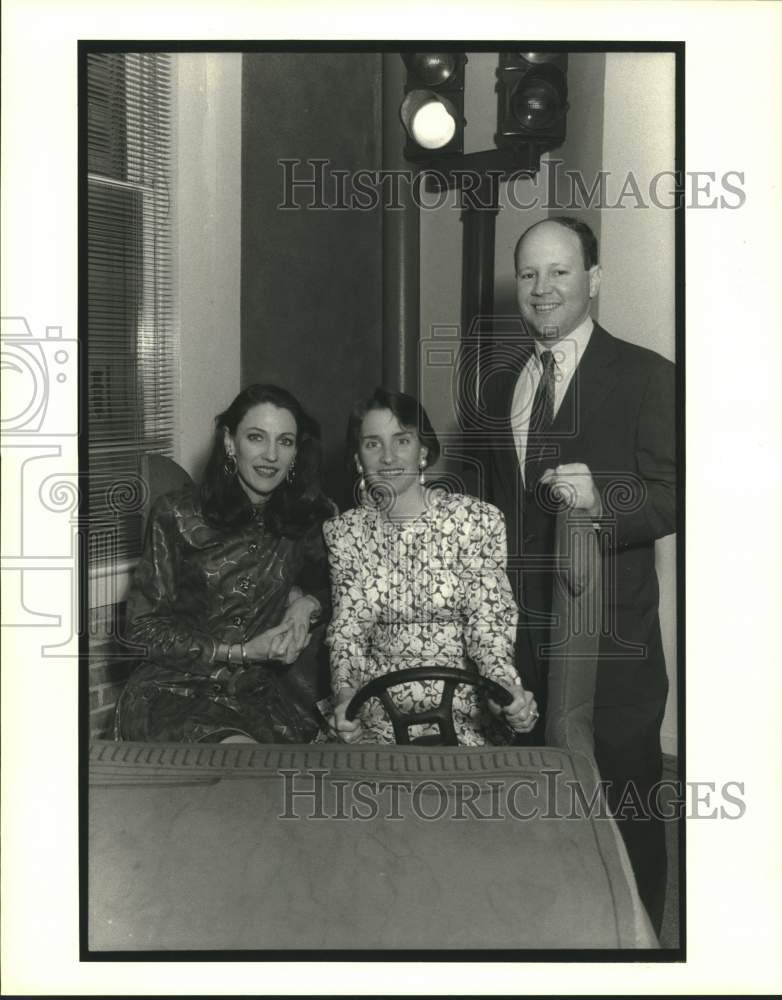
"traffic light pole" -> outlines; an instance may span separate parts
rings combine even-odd
[[[382,376],[385,387],[419,396],[420,259],[420,234],[419,209],[412,196],[412,185],[401,185],[399,195],[401,207],[384,207],[382,224],[383,260],[383,291]],[[403,154],[405,135],[399,116],[399,104],[404,92],[405,72],[404,64],[397,53],[385,53],[383,57],[383,106],[382,110],[383,138],[382,166],[385,171],[411,170]]]
[[[461,219],[463,227],[462,268],[462,309],[461,314],[462,334],[466,335],[475,328],[477,318],[492,316],[494,303],[494,281],[496,220],[499,210],[499,185],[484,174],[478,187],[465,198]]]
[[[461,220],[463,225],[462,266],[461,333],[463,345],[459,358],[458,382],[460,389],[458,402],[460,424],[463,430],[474,429],[479,410],[481,367],[485,335],[490,334],[494,309],[495,245],[496,220],[499,210],[499,186],[495,179],[484,174],[476,189],[465,195]],[[465,458],[469,458],[470,448],[465,448]]]

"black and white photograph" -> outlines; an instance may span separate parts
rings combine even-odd
[[[264,949],[320,950],[679,949],[679,863],[676,614],[675,223],[683,212],[675,162],[676,46],[664,51],[566,51],[548,44],[539,51],[323,51],[96,51],[84,46],[87,133],[86,334],[82,343],[89,489],[90,755],[87,922],[89,951]],[[666,263],[649,280],[647,256],[656,251]],[[329,920],[308,920],[325,904]]]
[[[3,302],[4,638],[40,672],[13,671],[12,705],[51,703],[12,791],[18,796],[32,768],[68,788],[51,800],[24,792],[21,809],[39,859],[53,858],[55,802],[68,798],[59,829],[70,872],[40,916],[29,915],[27,862],[4,879],[18,929],[4,932],[21,992],[128,991],[114,976],[125,967],[139,991],[246,992],[252,969],[295,969],[295,978],[261,992],[382,992],[412,968],[399,991],[520,992],[577,989],[576,962],[593,992],[700,991],[695,975],[709,919],[748,956],[767,954],[766,932],[781,923],[770,851],[779,814],[758,788],[774,767],[749,764],[767,705],[740,682],[743,645],[723,590],[753,585],[745,555],[724,548],[745,485],[730,468],[757,407],[770,401],[771,355],[745,404],[739,354],[729,363],[702,301],[721,297],[733,330],[737,313],[720,236],[759,211],[740,146],[700,156],[702,52],[687,31],[574,32],[544,25],[404,38],[219,32],[183,33],[79,30],[48,75],[69,74],[69,200],[51,215],[52,232],[69,234],[68,267],[52,278],[71,304],[60,313],[25,304],[35,285],[11,263]],[[25,963],[36,919],[57,944],[58,983]],[[727,989],[766,992],[775,973],[759,961],[749,979],[732,971]],[[761,463],[773,440],[760,417],[751,455]],[[4,232],[19,231],[20,206],[4,200]],[[767,597],[740,599],[745,631]],[[28,183],[45,184],[46,166],[36,159]]]

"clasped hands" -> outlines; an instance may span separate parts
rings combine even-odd
[[[537,704],[532,693],[523,689],[520,683],[511,688],[513,699],[506,707],[501,707],[490,699],[486,699],[490,710],[495,717],[502,717],[512,730],[517,733],[528,733],[535,727],[539,714]],[[362,735],[362,727],[358,718],[351,722],[346,719],[346,710],[356,691],[350,688],[342,688],[337,697],[334,712],[334,729],[339,740],[346,743],[358,742]]]
[[[244,644],[247,658],[254,661],[275,660],[287,664],[292,664],[310,641],[310,624],[313,613],[319,610],[319,604],[315,598],[304,595],[298,587],[293,587],[288,598],[288,606],[281,622],[277,625],[258,634]]]

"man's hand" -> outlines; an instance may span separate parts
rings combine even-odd
[[[540,483],[549,487],[555,497],[565,502],[571,508],[586,511],[591,517],[599,517],[602,512],[602,504],[589,468],[584,463],[570,463],[547,469],[540,478]]]

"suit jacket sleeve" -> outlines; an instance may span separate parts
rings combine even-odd
[[[642,394],[638,413],[636,439],[636,476],[631,483],[619,481],[607,485],[603,495],[603,505],[615,522],[617,548],[626,548],[647,544],[676,530],[675,386],[675,367],[662,359],[651,368]]]

